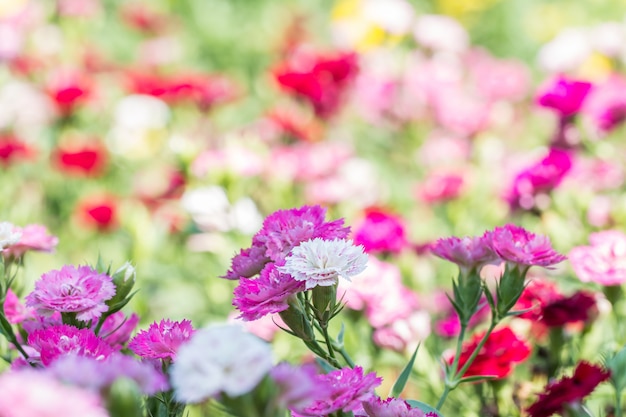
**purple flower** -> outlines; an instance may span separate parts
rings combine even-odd
[[[40,353],[41,364],[48,366],[56,359],[67,354],[72,354],[100,359],[106,358],[115,351],[103,340],[99,338],[89,329],[81,329],[63,324],[32,332],[28,337],[28,345]]]
[[[592,88],[592,84],[588,82],[569,79],[561,75],[556,78],[549,81],[541,88],[536,97],[536,101],[539,106],[551,109],[559,114],[563,118],[572,116],[579,112],[585,99]]]
[[[239,254],[234,256],[231,261],[231,269],[222,278],[237,280],[241,278],[249,278],[259,273],[270,260],[265,254],[266,250],[264,246],[253,246],[246,249],[242,249]]]
[[[148,330],[141,331],[128,343],[128,348],[140,357],[148,359],[169,359],[174,360],[178,348],[193,335],[194,330],[189,320],[185,320],[178,322],[165,319],[156,324],[156,322],[150,325]]]
[[[26,305],[35,308],[40,315],[48,316],[55,312],[77,313],[76,318],[83,321],[96,320],[109,309],[105,302],[113,297],[115,293],[115,287],[110,276],[100,273],[88,266],[75,267],[67,264],[59,270],[53,270],[44,274],[35,284],[35,289],[26,298]]]
[[[285,310],[289,307],[288,300],[291,295],[304,290],[305,286],[303,282],[295,280],[291,275],[285,273],[281,273],[274,264],[269,264],[261,272],[260,277],[255,279],[241,279],[238,286],[234,290],[233,304],[241,313],[239,317],[246,321],[253,321],[269,314],[277,313]]]
[[[458,265],[461,269],[466,271],[499,261],[499,257],[490,246],[490,241],[483,236],[481,237],[465,237],[461,238],[455,237],[440,239],[430,248],[431,252],[436,256],[449,261]]]
[[[512,224],[508,224],[502,227],[498,227],[492,231],[485,233],[484,238],[488,240],[493,250],[505,261],[526,266],[531,266],[533,265],[547,267],[554,265],[568,258],[554,250],[548,237],[534,234],[522,228]]]
[[[312,405],[304,409],[300,414],[303,416],[324,416],[340,410],[345,411],[353,411],[358,409],[361,405],[361,401],[367,401],[374,396],[374,388],[381,384],[382,379],[377,377],[374,372],[364,375],[362,368],[357,366],[353,369],[349,368],[344,368],[325,374],[318,375],[317,380],[327,386],[329,390],[329,394],[317,398]],[[294,416],[300,415],[294,413]]]
[[[99,332],[99,336],[114,348],[121,349],[125,343],[129,340],[139,321],[139,316],[134,313],[127,317],[123,312],[119,311],[106,318]]]

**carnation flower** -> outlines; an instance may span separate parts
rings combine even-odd
[[[610,378],[610,371],[606,370],[599,366],[588,363],[583,361],[578,364],[572,377],[564,377],[560,380],[551,383],[547,385],[544,393],[540,394],[536,402],[527,409],[529,417],[549,417],[554,414],[563,412],[565,404],[580,403],[584,397],[593,392],[596,386]]]
[[[579,246],[572,249],[569,254],[570,261],[575,272],[579,279],[584,282],[594,282],[605,286],[620,285],[626,281],[626,235],[619,231],[605,231],[589,235],[591,246]]]
[[[26,252],[30,250],[44,252],[53,252],[58,243],[58,237],[48,234],[46,227],[38,224],[32,224],[24,227],[23,228],[15,227],[15,231],[21,234],[19,240],[8,248],[7,254],[16,258],[21,256]]]
[[[0,413],[4,417],[98,417],[108,417],[109,415],[102,405],[99,397],[93,393],[74,387],[67,386],[49,376],[44,373],[31,370],[8,372],[0,375]]]
[[[546,304],[542,309],[542,316],[540,321],[548,327],[561,327],[568,323],[587,322],[597,315],[596,299],[594,295],[588,292],[580,291],[569,297],[562,297]]]
[[[108,195],[93,195],[82,199],[78,204],[76,208],[76,215],[85,226],[102,231],[110,231],[116,228],[118,224],[118,204],[115,197]]]
[[[75,267],[67,264],[59,270],[53,270],[44,274],[35,284],[35,289],[26,298],[27,306],[35,308],[38,313],[45,316],[49,316],[56,311],[64,313],[76,313],[77,319],[84,321],[96,320],[109,309],[105,302],[113,297],[116,291],[111,277],[88,266]]]
[[[189,320],[185,320],[178,322],[165,319],[156,324],[156,322],[150,325],[148,330],[140,331],[128,344],[129,349],[139,356],[148,359],[169,359],[174,360],[181,345],[192,337],[194,330]]]
[[[46,371],[62,381],[76,386],[90,389],[96,392],[100,392],[109,387],[117,380],[121,378],[127,378],[134,381],[142,392],[148,396],[168,389],[167,378],[151,364],[147,362],[141,362],[134,358],[118,352],[115,352],[106,358],[100,360],[92,357],[69,355],[64,356],[54,361]]]
[[[364,414],[358,413],[354,415],[357,417],[428,417],[432,416],[436,417],[436,414],[432,413],[424,413],[421,409],[413,408],[405,401],[398,398],[389,398],[383,401],[380,397],[376,397],[362,403]]]
[[[14,225],[8,222],[0,222],[0,251],[17,243],[21,237],[21,232],[18,230],[16,230]]]
[[[374,208],[366,210],[365,217],[360,225],[354,233],[354,241],[356,245],[362,245],[367,253],[375,253],[379,252],[386,253],[399,253],[407,246],[406,231],[401,219],[398,217],[383,210]]]
[[[111,277],[100,273],[89,266],[81,266],[77,268],[71,265],[66,265],[59,270],[53,270],[42,275],[40,279],[35,283],[35,289],[26,298],[26,305],[33,308],[41,315],[48,316],[57,311],[64,313],[76,313],[76,318],[83,321],[96,320],[110,308],[105,303],[115,295],[115,286]]]
[[[440,239],[430,248],[431,252],[436,256],[456,264],[464,271],[468,271],[474,268],[478,268],[486,264],[492,263],[501,260],[491,247],[488,238],[484,237],[465,237],[461,238],[455,237]]]
[[[492,376],[498,379],[506,378],[513,371],[515,364],[525,361],[530,355],[531,351],[531,347],[528,343],[521,339],[508,327],[504,327],[491,333],[486,342],[462,377],[479,376]],[[459,369],[463,367],[474,351],[477,347],[479,342],[484,336],[486,332],[481,332],[465,343],[464,342],[459,360]],[[454,359],[452,357],[448,361],[451,365]]]
[[[280,272],[290,274],[296,281],[305,281],[307,290],[319,286],[330,286],[338,283],[338,278],[342,277],[350,281],[350,277],[356,275],[365,270],[368,258],[364,252],[362,246],[354,246],[351,240],[343,240],[339,239],[327,240],[317,238],[302,243],[293,249],[291,254],[286,258],[285,265],[277,268]]]
[[[270,260],[270,258],[265,255],[266,251],[265,246],[253,246],[246,249],[242,249],[239,254],[233,257],[231,263],[231,269],[222,278],[237,280],[241,278],[249,278],[259,273]]]
[[[526,319],[535,322],[539,321],[543,315],[543,309],[552,303],[562,299],[563,297],[553,282],[545,279],[533,279],[528,282],[516,304],[512,310],[517,311],[529,310],[517,316],[522,319]]]
[[[34,155],[34,150],[28,145],[12,134],[0,134],[0,166],[6,168],[19,160],[25,160]]]
[[[374,372],[364,375],[361,367],[358,366],[353,369],[349,368],[344,368],[333,371],[327,374],[322,374],[317,376],[317,380],[327,386],[329,390],[329,394],[316,399],[312,405],[306,408],[299,414],[294,413],[294,416],[325,416],[340,410],[345,411],[356,411],[360,406],[362,401],[366,401],[375,396],[373,389],[381,384],[382,379],[377,377]]]
[[[484,237],[490,244],[492,249],[505,261],[525,266],[531,266],[533,265],[547,267],[561,262],[567,258],[554,250],[548,237],[541,235],[537,235],[517,226],[510,224],[504,226],[495,228],[492,232],[486,232]]]
[[[232,397],[242,395],[252,390],[262,379],[272,367],[272,353],[269,345],[255,336],[244,331],[240,325],[215,325],[196,332],[188,342],[181,346],[170,372],[171,381],[177,400],[184,403],[200,403],[217,396],[222,392]]]
[[[53,155],[54,162],[62,172],[72,175],[87,176],[94,176],[100,174],[103,170],[106,163],[107,155],[104,146],[95,139],[90,142],[79,143],[71,144],[67,144],[62,147],[57,148]]]
[[[323,397],[329,393],[328,385],[320,383],[317,379],[317,373],[315,367],[312,365],[294,366],[288,363],[284,362],[277,365],[270,371],[269,375],[276,385],[279,393],[277,399],[279,404],[283,407],[298,411],[302,410],[311,404],[317,398]]]
[[[139,321],[139,316],[134,313],[127,317],[121,310],[105,318],[99,332],[99,336],[110,345],[114,348],[121,349],[125,343],[129,340]]]
[[[105,341],[99,338],[89,329],[81,329],[63,324],[49,327],[45,329],[36,330],[28,335],[28,345],[32,347],[39,352],[41,361],[43,365],[47,366],[60,356],[71,354],[90,357],[98,359],[104,359],[115,351]]]
[[[281,272],[274,264],[269,264],[262,271],[259,278],[255,279],[241,279],[238,286],[234,289],[234,296],[232,304],[241,312],[239,318],[243,318],[246,322],[256,320],[266,315],[280,312],[289,308],[288,301],[289,297],[295,293],[303,291],[305,286],[303,282],[295,280],[292,276]]]
[[[588,82],[568,79],[562,75],[549,81],[539,90],[536,101],[539,106],[549,108],[556,112],[562,117],[567,117],[572,116],[579,112],[588,94],[591,90],[592,84]]]
[[[32,315],[32,311],[24,306],[19,300],[16,294],[9,288],[8,288],[6,296],[4,303],[4,314],[8,321],[12,324],[17,324],[23,321]]]

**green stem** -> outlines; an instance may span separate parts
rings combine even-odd
[[[338,349],[335,346],[335,348],[340,354],[346,362],[347,363],[349,367],[354,368],[356,365],[344,348],[342,347]]]
[[[615,413],[615,417],[622,417],[623,413],[622,414],[621,395],[621,391],[616,389],[616,398]]]
[[[325,323],[320,323],[320,326],[322,330],[322,333],[324,337],[326,344],[329,356],[333,359],[336,360],[333,347],[328,333],[327,324]]]
[[[458,374],[461,379],[465,373],[476,357],[486,342],[488,338],[498,323],[496,321],[492,321],[487,331],[481,340],[464,365],[461,369]],[[456,375],[455,378],[456,380]]]
[[[448,395],[451,391],[450,387],[447,383],[444,388],[444,391],[439,399],[439,400],[436,406],[435,405],[435,409],[439,411],[443,405]]]
[[[467,324],[461,324],[461,329],[457,341],[456,351],[454,359],[450,373],[454,379],[455,376],[457,371],[462,349],[462,345],[466,332]]]

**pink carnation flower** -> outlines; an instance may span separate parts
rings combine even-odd
[[[79,329],[75,327],[63,324],[54,326],[44,329],[33,331],[28,337],[28,345],[39,352],[42,364],[46,366],[50,365],[53,361],[61,356],[68,354],[74,354],[80,356],[85,356],[102,359],[107,357],[115,351],[106,342],[99,338],[89,329]]]
[[[487,264],[495,263],[500,260],[499,256],[495,253],[490,244],[490,240],[484,236],[480,237],[466,237],[460,238],[456,237],[452,237],[440,239],[430,248],[431,252],[436,256],[456,264],[464,271],[468,271],[475,268],[479,268]]]
[[[123,312],[119,311],[106,318],[100,330],[99,335],[100,337],[115,349],[121,349],[129,340],[139,321],[139,316],[134,313],[127,317]]]
[[[104,409],[98,396],[91,392],[62,384],[44,373],[28,370],[27,371],[9,372],[0,375],[0,416],[5,417],[99,417],[108,417],[108,413]]]
[[[512,224],[508,224],[502,227],[498,227],[492,231],[485,233],[484,238],[488,240],[493,250],[505,261],[526,266],[531,266],[533,265],[547,267],[554,265],[568,258],[554,250],[548,237],[541,235],[537,235]]]
[[[381,209],[371,208],[365,211],[365,217],[354,233],[354,241],[356,245],[362,245],[367,253],[376,253],[380,252],[387,253],[400,253],[407,245],[406,230],[401,218]]]
[[[430,335],[431,329],[431,318],[429,312],[417,310],[413,312],[409,315],[395,320],[388,325],[375,329],[372,337],[375,344],[380,347],[393,350],[399,352],[413,351],[419,343],[424,340]]]
[[[427,417],[432,416],[436,417],[436,414],[432,413],[424,413],[421,409],[413,408],[405,401],[398,398],[389,398],[383,401],[380,397],[376,397],[362,403],[363,408],[363,412],[356,413],[354,417]]]
[[[274,264],[269,264],[261,272],[260,277],[255,279],[241,279],[238,286],[234,290],[233,304],[241,313],[239,317],[246,321],[253,321],[267,315],[280,312],[285,310],[289,307],[288,300],[291,295],[304,290],[305,286],[303,282],[295,280],[292,276],[281,272]]]
[[[366,401],[374,397],[374,388],[381,384],[382,379],[377,377],[374,372],[364,375],[361,367],[358,366],[353,369],[349,368],[344,368],[325,374],[318,375],[317,380],[328,387],[330,394],[316,398],[313,404],[303,410],[300,414],[294,412],[293,416],[325,416],[340,410],[345,411],[356,411],[360,406],[362,401]]]
[[[606,80],[591,92],[582,110],[584,114],[588,115],[592,122],[601,133],[606,133],[611,131],[617,127],[626,120],[626,94],[623,93],[626,91],[626,78],[615,75]]]
[[[58,237],[49,234],[45,226],[36,224],[32,224],[21,228],[16,226],[15,230],[21,234],[21,236],[17,243],[11,246],[7,249],[7,254],[16,258],[21,256],[26,252],[30,250],[44,252],[53,252],[58,243]]]
[[[259,273],[270,260],[270,258],[265,255],[266,251],[265,246],[253,246],[246,249],[242,249],[239,254],[234,256],[231,261],[231,269],[222,278],[237,280],[241,278],[249,278]]]
[[[100,273],[88,266],[75,267],[67,264],[60,270],[53,270],[44,274],[35,284],[35,289],[26,298],[27,306],[35,308],[40,315],[50,315],[54,312],[76,313],[78,319],[84,321],[96,320],[109,309],[105,302],[113,297],[115,293],[115,287],[110,276]]]
[[[563,76],[558,76],[557,78],[550,80],[540,88],[536,98],[536,101],[539,106],[551,109],[562,117],[570,117],[579,112],[584,102],[592,87],[591,83],[583,81],[569,79]]]
[[[178,349],[184,342],[190,339],[194,332],[191,321],[185,320],[178,322],[165,319],[156,324],[156,322],[150,325],[148,330],[141,331],[132,339],[128,345],[129,349],[139,356],[148,359],[169,359],[174,360]]]
[[[117,379],[126,378],[133,380],[144,394],[151,395],[168,389],[167,378],[151,364],[147,362],[141,362],[135,358],[118,352],[114,353],[104,359],[100,360],[90,357],[71,355],[64,356],[54,361],[47,371],[61,381],[77,386],[90,389],[98,393],[111,386]]]
[[[8,289],[4,304],[4,313],[9,323],[13,324],[17,324],[32,316],[32,311],[24,306],[19,300],[16,294],[9,288]]]
[[[416,189],[416,197],[429,204],[443,203],[458,198],[461,194],[465,184],[464,176],[458,173],[448,172],[450,173],[443,172],[439,173],[430,173],[422,184],[418,185]]]
[[[619,231],[604,231],[597,233],[591,234],[589,238],[592,246],[579,246],[572,249],[569,254],[569,259],[576,274],[581,281],[586,282],[594,282],[605,286],[620,285],[626,282],[626,235]]]
[[[297,411],[301,411],[312,404],[315,398],[324,397],[330,393],[329,387],[318,380],[315,366],[311,365],[295,366],[285,362],[275,366],[269,373],[270,377],[274,382],[278,390],[278,403],[283,407]]]

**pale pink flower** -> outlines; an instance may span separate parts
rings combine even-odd
[[[0,375],[0,416],[5,417],[99,417],[108,417],[108,412],[102,407],[100,397],[91,392],[74,387],[67,386],[49,376],[44,373],[31,370],[8,372]]]
[[[482,96],[492,101],[502,100],[511,101],[517,101],[522,99],[527,95],[530,85],[530,76],[529,71],[523,63],[510,60],[499,60],[482,51],[474,54],[474,60],[470,65],[476,87]]]
[[[419,301],[415,292],[401,285],[393,287],[380,288],[381,292],[378,297],[371,298],[365,310],[365,315],[371,325],[376,328],[388,325],[396,321],[405,319],[418,309],[419,305]]]
[[[105,302],[113,297],[116,291],[111,277],[88,266],[75,267],[67,264],[59,270],[53,270],[44,274],[35,284],[35,289],[26,298],[27,306],[35,308],[40,315],[50,315],[56,311],[64,313],[76,313],[77,319],[84,321],[96,320],[109,309]]]
[[[106,318],[99,332],[99,337],[100,337],[115,349],[121,349],[129,340],[139,321],[139,316],[133,312],[130,316],[126,316],[122,311],[119,311]]]
[[[321,374],[317,376],[318,381],[328,386],[330,393],[319,398],[316,398],[313,404],[303,410],[299,414],[294,412],[294,416],[324,416],[340,410],[345,411],[352,411],[357,410],[360,406],[362,401],[366,401],[375,396],[374,388],[381,384],[382,379],[377,377],[374,372],[364,375],[361,367],[357,366],[353,369],[349,368],[344,368],[333,371],[327,374]]]
[[[564,261],[567,257],[557,252],[553,249],[549,238],[545,236],[532,233],[518,226],[511,224],[504,225],[506,226],[496,228],[492,231],[485,233],[484,238],[489,241],[492,249],[505,261],[525,266],[530,266],[534,265],[539,266],[548,267]]]
[[[260,277],[253,279],[243,279],[239,280],[239,284],[234,290],[234,296],[232,304],[241,312],[239,317],[246,321],[253,321],[267,315],[280,312],[289,309],[288,300],[292,295],[304,290],[305,285],[302,281],[296,280],[289,274],[283,273],[273,264],[268,264],[261,272]]]
[[[382,261],[373,256],[368,258],[368,265],[366,269],[356,276],[352,282],[341,280],[338,287],[337,293],[343,300],[348,308],[355,310],[363,310],[375,303],[377,299],[385,296],[389,289],[402,287],[402,278],[400,269],[394,264]]]
[[[116,352],[101,360],[91,357],[68,355],[56,359],[45,371],[51,374],[61,381],[97,392],[101,392],[109,387],[117,380],[121,378],[127,378],[136,382],[139,389],[146,395],[151,395],[168,389],[167,378],[150,363],[140,361],[133,357]]]
[[[440,239],[430,248],[431,252],[436,256],[456,264],[464,271],[468,271],[474,268],[479,268],[487,264],[495,263],[499,261],[499,257],[492,248],[489,239],[484,236],[480,237],[475,236],[471,237],[465,237],[461,238],[457,237],[452,237]]]
[[[435,172],[428,175],[423,183],[416,188],[416,196],[421,200],[430,204],[446,202],[458,198],[461,194],[465,185],[464,176],[458,173],[452,172]]]
[[[213,326],[197,331],[189,341],[182,345],[177,354],[177,358],[170,371],[170,376],[176,399],[184,403],[200,403],[217,396],[222,392],[232,397],[243,395],[252,390],[267,374],[272,367],[273,362],[271,347],[265,342],[253,335],[244,331],[242,326],[230,324],[213,325]]]
[[[422,417],[435,416],[435,414],[425,413],[419,409],[413,408],[404,400],[397,398],[389,398],[383,401],[380,397],[376,397],[362,403],[364,414],[357,414],[356,417]]]
[[[22,322],[27,318],[32,317],[33,312],[22,304],[16,294],[9,288],[8,288],[4,304],[4,313],[8,321],[12,324],[17,324]]]
[[[8,248],[7,254],[14,257],[19,257],[29,250],[44,252],[53,252],[58,243],[58,237],[49,234],[45,226],[36,224],[32,224],[21,228],[16,226],[14,231],[21,233],[21,236],[19,240]]]
[[[598,130],[602,133],[606,133],[612,131],[626,120],[626,79],[618,75],[613,75],[593,89],[586,100],[582,109],[583,114],[587,115]]]
[[[376,345],[399,352],[405,352],[414,350],[419,343],[427,338],[431,332],[430,315],[425,311],[413,311],[409,316],[394,321],[388,325],[375,329],[373,336],[373,340]]]
[[[450,17],[443,15],[425,15],[418,16],[416,20],[413,33],[416,41],[422,46],[437,51],[460,53],[467,49],[469,42],[469,35],[463,26],[457,21]]]
[[[434,103],[434,107],[436,118],[440,125],[451,132],[467,137],[472,137],[481,131],[488,127],[491,108],[491,104],[485,100],[458,89],[443,90],[438,92]]]
[[[586,282],[594,282],[606,286],[620,285],[626,282],[626,235],[619,231],[614,230],[595,233],[588,236],[592,246],[579,246],[572,249],[569,254],[569,259],[576,274],[581,281]]]
[[[45,329],[37,330],[29,334],[27,344],[39,352],[41,361],[44,366],[50,365],[53,361],[61,356],[69,354],[92,357],[98,359],[104,359],[115,351],[105,341],[99,338],[89,329],[79,329],[75,327],[63,324],[50,327]]]
[[[294,248],[291,253],[286,259],[284,266],[276,268],[281,272],[291,275],[296,280],[305,282],[307,290],[318,286],[328,286],[335,285],[340,277],[350,281],[352,276],[356,275],[365,270],[368,258],[364,252],[362,246],[354,246],[351,240],[336,239],[332,240],[327,240],[316,238],[302,243]]]
[[[157,323],[155,322],[149,326],[149,329],[141,331],[129,342],[128,348],[140,357],[148,359],[166,359],[175,360],[178,350],[181,345],[192,337],[194,330],[189,320],[184,320],[179,322],[165,319]]]
[[[283,407],[297,411],[301,411],[312,404],[314,399],[326,396],[329,392],[329,387],[325,384],[319,382],[317,378],[317,374],[315,366],[306,364],[301,366],[296,366],[283,362],[274,367],[269,373],[270,377],[278,389],[277,401]]]

